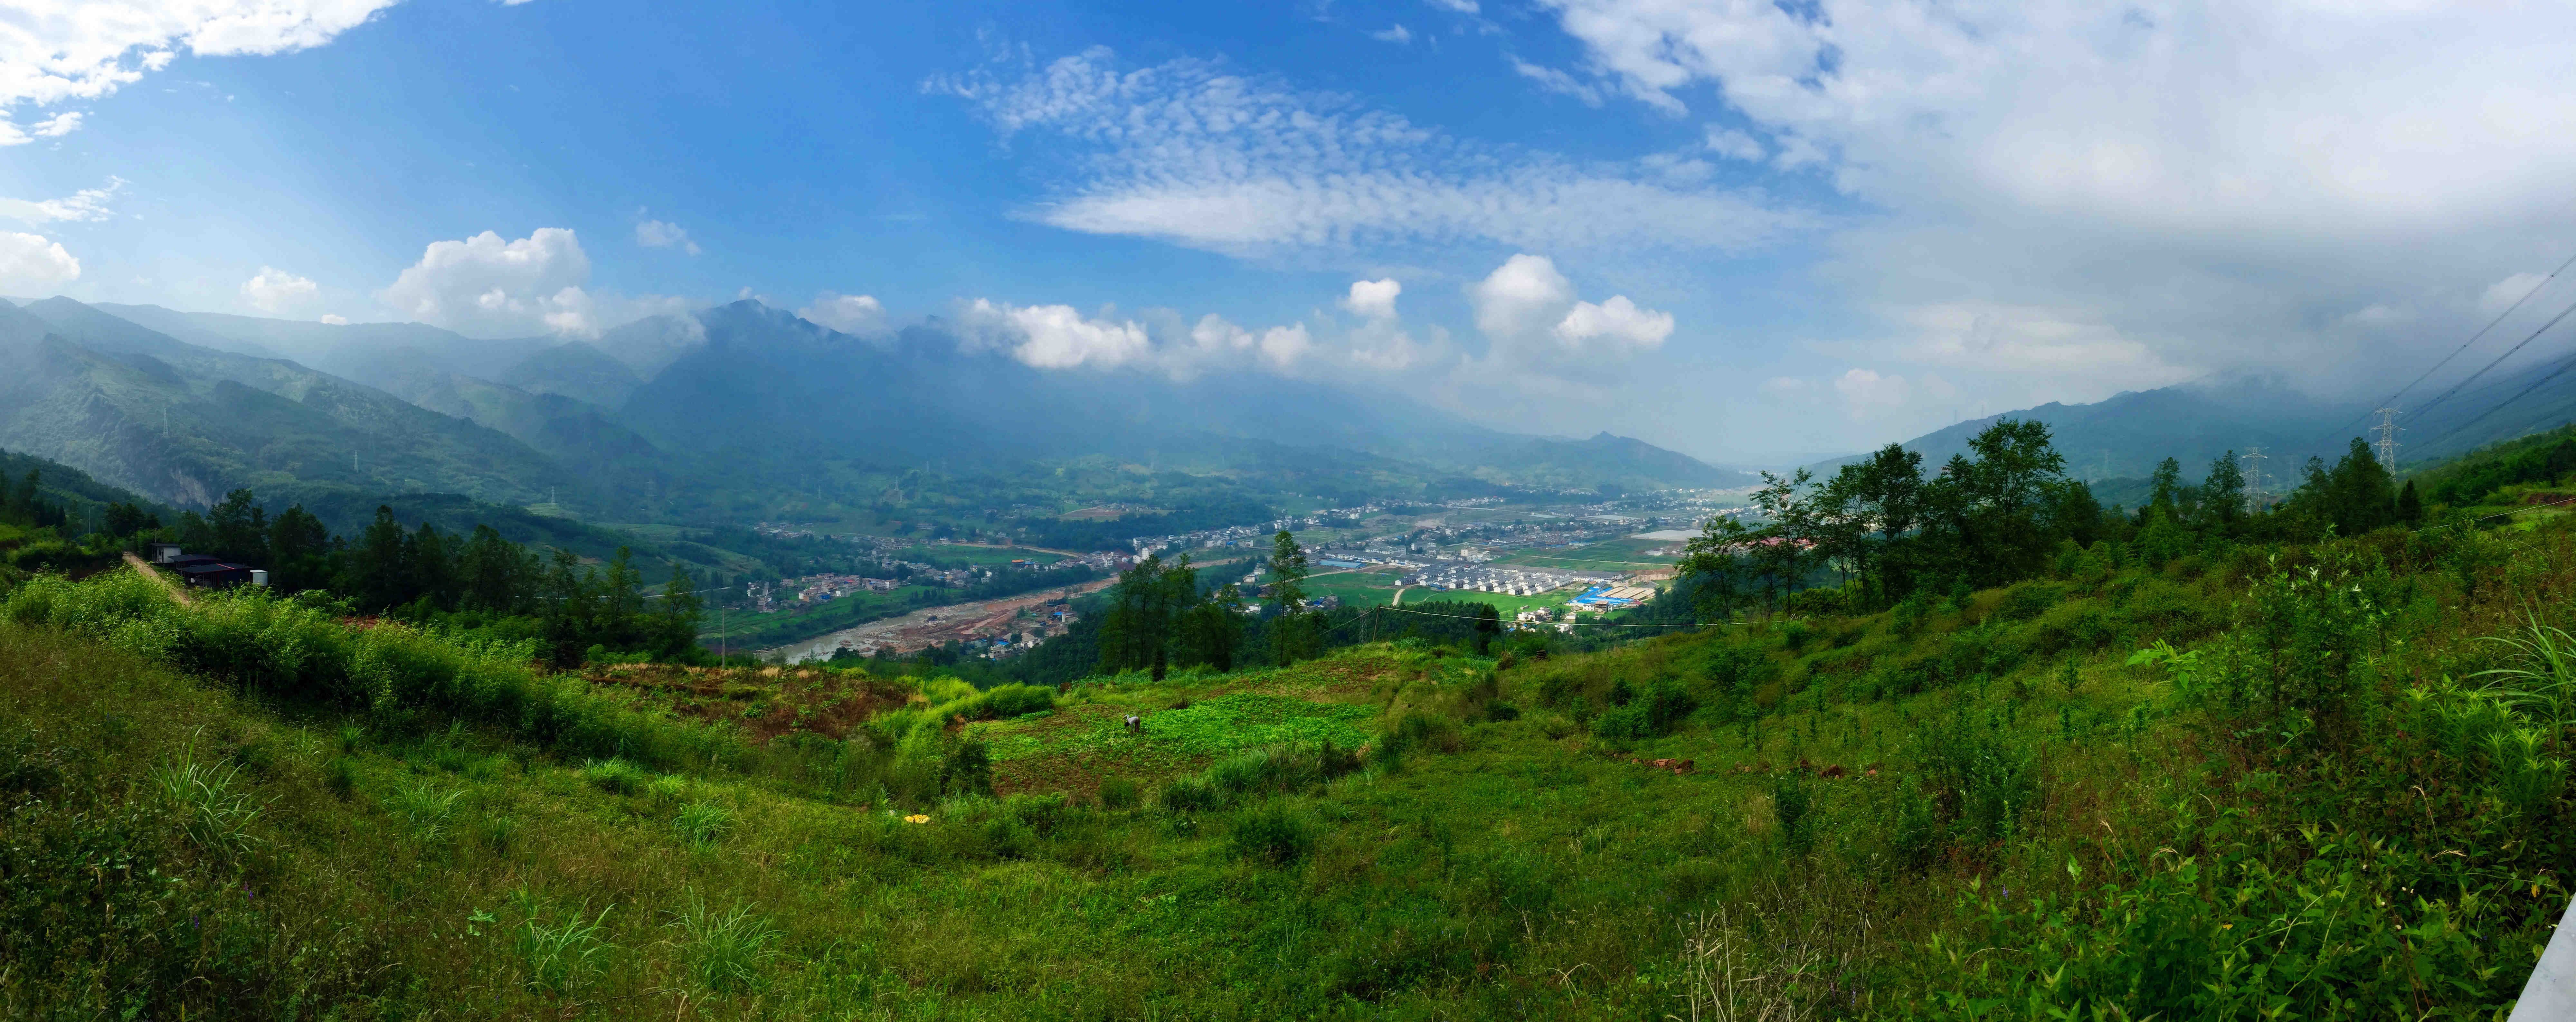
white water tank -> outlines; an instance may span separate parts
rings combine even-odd
[[[263,587],[269,586],[269,573],[263,569],[250,569],[250,584]]]

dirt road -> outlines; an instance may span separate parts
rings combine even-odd
[[[1021,629],[1020,611],[1060,597],[1066,589],[1049,589],[1016,597],[927,608],[896,617],[862,624],[813,639],[761,651],[761,657],[783,656],[789,663],[828,659],[845,646],[863,655],[885,647],[897,653],[908,653],[951,641],[1004,634]],[[1116,583],[1115,577],[1070,587],[1075,595],[1098,591]]]
[[[193,604],[193,598],[179,585],[160,573],[150,564],[132,552],[125,552],[123,559],[139,573],[164,587],[177,602],[183,605]]]

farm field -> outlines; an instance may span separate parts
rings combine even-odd
[[[1679,558],[1647,556],[1643,551],[1668,547],[1674,544],[1648,540],[1622,539],[1601,542],[1568,549],[1539,549],[1515,551],[1492,562],[1496,565],[1554,568],[1573,571],[1599,571],[1622,572],[1654,567],[1667,567],[1677,563]]]

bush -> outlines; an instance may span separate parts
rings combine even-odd
[[[958,742],[945,756],[941,765],[941,789],[948,794],[972,794],[989,796],[992,791],[991,766],[988,748],[981,740],[968,739]]]
[[[1643,695],[1604,713],[1593,722],[1593,731],[1598,736],[1611,739],[1638,740],[1667,734],[1698,707],[1697,699],[1677,681],[1667,680],[1653,683]]]
[[[1053,692],[1045,687],[1023,684],[1011,684],[997,687],[983,693],[980,719],[1009,719],[1054,708]]]
[[[1520,717],[1520,710],[1509,702],[1499,699],[1489,699],[1483,709],[1486,717],[1490,721],[1502,722],[1515,720]]]
[[[1133,809],[1138,803],[1140,798],[1138,786],[1131,778],[1117,777],[1103,782],[1097,795],[1103,807],[1119,810]]]
[[[1238,857],[1273,865],[1287,865],[1301,860],[1310,854],[1316,841],[1314,830],[1301,816],[1285,806],[1274,803],[1246,812],[1235,820],[1229,835],[1229,847]]]
[[[1994,611],[1994,616],[2005,621],[2019,622],[2038,617],[2059,603],[2065,597],[2061,587],[2045,583],[2031,582],[2016,586],[2007,592]]]

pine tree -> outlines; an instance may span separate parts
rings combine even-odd
[[[2405,483],[2398,496],[2396,506],[2397,519],[2400,523],[2410,527],[2420,526],[2424,517],[2424,510],[2415,481],[2410,479]]]
[[[355,597],[363,608],[370,611],[381,611],[409,602],[410,586],[405,559],[406,536],[389,506],[380,505],[372,522],[362,533],[346,567],[349,576],[340,589]]]

